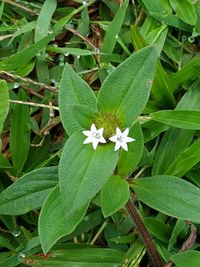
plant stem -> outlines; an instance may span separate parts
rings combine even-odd
[[[152,239],[143,222],[136,208],[130,199],[129,199],[126,205],[126,207],[129,213],[136,225],[145,244],[147,249],[149,252],[156,267],[163,267],[163,264],[157,251]]]

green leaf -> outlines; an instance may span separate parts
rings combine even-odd
[[[176,12],[176,13],[180,19],[187,23],[191,25],[195,25],[197,21],[197,15],[195,9],[194,4],[191,3],[187,0],[170,0],[170,3],[172,7]]]
[[[65,105],[64,110],[64,112],[60,114],[62,114],[62,123],[66,126],[66,130],[69,135],[70,135],[76,131],[78,130],[89,129],[94,120],[96,116],[97,112],[96,110],[88,106],[78,104],[80,105]]]
[[[62,47],[48,46],[46,50],[52,52],[57,52],[57,53],[73,55],[80,56],[86,56],[95,54],[97,52],[85,49],[76,48],[66,47]]]
[[[20,174],[22,170],[28,155],[30,143],[30,136],[29,127],[30,119],[29,108],[27,105],[15,104],[13,111],[12,119],[11,123],[10,140],[10,147],[12,155],[12,161],[17,170],[18,175]],[[26,101],[27,99],[26,93],[22,90],[20,90],[17,99],[21,101]]]
[[[93,117],[97,111],[96,110],[96,98],[93,92],[87,83],[76,74],[70,66],[66,64],[63,72],[61,81],[60,86],[60,92],[59,96],[61,120],[66,131],[70,136],[76,129],[82,129],[82,127],[79,127],[80,123],[78,122],[74,112],[75,110],[77,115],[77,106],[73,109],[73,105],[78,105],[81,110],[86,117]]]
[[[181,232],[185,231],[185,230],[187,231],[188,226],[185,221],[181,220],[177,220],[175,225],[171,234],[171,236],[168,243],[168,250],[170,251],[177,241],[178,236],[182,233]]]
[[[116,212],[120,209],[124,207],[128,200],[130,196],[129,189],[129,185],[127,181],[119,176],[114,176],[113,174],[107,181],[103,187],[101,191],[101,206],[104,217],[108,217]]]
[[[7,84],[4,80],[0,80],[0,135],[3,129],[3,125],[5,120],[6,119],[9,108],[9,92]]]
[[[153,85],[152,86],[152,93],[157,102],[161,103],[164,106],[172,106],[172,108],[175,104],[175,100],[173,95],[171,91],[171,87],[168,76],[167,75],[161,64],[160,60],[158,60],[158,64],[155,76]],[[147,46],[148,44],[145,39],[144,40],[142,36],[138,29],[135,25],[131,25],[131,33],[132,41],[136,50],[139,50]]]
[[[162,175],[156,176],[139,179],[134,181],[132,187],[137,194],[137,198],[152,208],[170,216],[185,220],[189,220],[198,223],[200,222],[200,189],[192,184],[173,176]]]
[[[125,0],[121,6],[118,10],[113,20],[109,26],[104,38],[101,50],[102,53],[112,54],[113,50],[114,50],[117,39],[116,37],[119,33],[123,23],[126,11],[129,1],[127,0]],[[103,59],[106,59],[106,57],[103,57]]]
[[[181,252],[172,256],[171,259],[176,265],[178,267],[188,267],[190,266],[195,267],[199,267],[200,259],[200,251],[190,250],[188,251]]]
[[[141,158],[143,152],[144,144],[143,136],[141,128],[139,122],[136,122],[132,127],[130,130],[129,135],[131,137],[135,139],[135,141],[128,144],[128,152],[127,152],[123,150],[121,151],[119,160],[117,168],[120,175],[125,176],[131,173],[135,169]]]
[[[200,111],[188,110],[164,110],[153,113],[151,113],[150,116],[153,120],[167,124],[178,128],[196,130],[200,130]]]
[[[75,247],[73,244],[73,247],[65,249],[55,250],[51,251],[50,255],[48,258],[48,266],[53,267],[59,265],[57,266],[74,267],[120,267],[123,260],[125,256],[125,253],[119,250],[114,249],[102,248],[89,248],[81,247],[77,245]],[[46,263],[47,260],[32,256],[31,259],[33,259],[36,264],[36,265],[41,266]]]
[[[47,167],[32,171],[26,174],[17,180],[17,181],[0,193],[0,214],[14,215],[18,215],[23,214],[41,207],[45,199],[50,191],[58,182],[58,173],[57,167]]]
[[[66,214],[70,215],[72,213],[78,209],[78,208],[88,204],[92,199],[101,189],[107,180],[112,174],[117,163],[118,157],[118,153],[115,152],[113,148],[113,144],[99,145],[97,149],[94,151],[91,144],[84,145],[83,142],[85,138],[82,133],[76,132],[68,139],[63,150],[63,151],[59,165],[59,174],[61,193],[62,198],[65,209]]]
[[[174,175],[181,177],[186,173],[194,166],[200,161],[200,139],[193,143],[193,144],[180,154],[177,157],[171,164],[165,172],[165,174]]]
[[[98,107],[101,112],[105,112],[112,113],[116,114],[121,121],[124,127],[126,126],[130,126],[133,122],[143,110],[148,100],[150,92],[152,82],[155,72],[156,68],[157,58],[156,52],[154,47],[147,47],[138,52],[135,53],[126,60],[113,71],[107,78],[103,83],[100,91],[98,97]]]
[[[187,148],[192,140],[194,134],[194,130],[189,130],[174,128],[170,128],[172,129],[167,130],[163,136],[158,147],[153,167],[152,174],[155,175],[159,174],[163,174],[169,166],[175,159],[175,158]],[[185,94],[182,98],[177,106],[176,110],[188,110],[192,109],[195,110],[199,110],[200,93],[199,88],[200,82],[198,79],[191,87],[189,91],[185,93]]]
[[[86,212],[88,205],[83,204],[82,206],[77,208],[76,211],[72,212],[69,217],[66,213],[61,199],[60,190],[58,184],[50,193],[45,201],[40,214],[38,227],[41,244],[44,253],[47,253],[50,249],[55,243],[61,237],[71,233],[83,218]]]
[[[35,29],[35,42],[37,42],[43,38],[47,35],[48,35],[49,29],[49,25],[51,21],[51,19],[55,10],[56,10],[57,2],[56,0],[46,0],[43,5],[41,9],[40,13],[38,17],[37,22]]]

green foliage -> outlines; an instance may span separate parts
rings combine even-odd
[[[178,267],[199,266],[200,182],[200,143],[199,139],[200,121],[200,82],[199,78],[200,70],[199,44],[200,28],[200,1],[184,0],[143,0],[135,1],[105,0],[101,1],[91,0],[58,1],[54,0],[19,1],[3,1],[0,5],[0,141],[0,266],[72,266],[110,267],[153,266],[166,266],[172,263]]]

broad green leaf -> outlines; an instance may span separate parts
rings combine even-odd
[[[68,216],[63,206],[62,200],[61,198],[59,186],[57,185],[50,193],[45,201],[40,214],[39,219],[39,223],[38,227],[41,244],[44,253],[47,253],[55,243],[61,237],[71,233],[83,218],[86,212],[88,205],[84,203],[81,207],[77,207],[76,211],[73,212]]]
[[[187,0],[170,0],[170,3],[172,7],[175,11],[178,17],[185,22],[191,25],[195,25],[197,21],[197,15],[195,9],[194,4]]]
[[[193,144],[180,154],[177,157],[171,164],[165,172],[165,174],[175,175],[181,177],[191,169],[195,165],[200,161],[200,140],[195,141]]]
[[[130,130],[129,135],[131,137],[135,139],[135,141],[128,144],[128,152],[127,152],[123,150],[121,151],[119,160],[117,168],[120,175],[125,176],[133,172],[140,160],[143,152],[144,144],[143,136],[141,128],[139,122],[136,122],[132,127]]]
[[[151,113],[150,116],[153,120],[167,124],[178,128],[196,130],[200,130],[200,111],[188,110],[163,110],[153,113]]]
[[[195,267],[199,267],[200,259],[200,252],[198,251],[193,250],[189,250],[187,251],[181,252],[172,256],[171,259],[176,265],[178,267],[188,267],[190,266]]]
[[[101,191],[101,206],[104,217],[108,217],[116,212],[120,209],[124,207],[128,200],[130,196],[129,187],[129,185],[127,181],[119,176],[114,176],[113,174],[107,181],[103,187]]]
[[[157,58],[156,52],[154,47],[147,47],[138,52],[137,52],[132,55],[114,70],[107,78],[103,83],[100,91],[98,97],[98,108],[100,112],[104,112],[114,114],[121,120],[123,127],[130,126],[133,122],[144,109],[149,97],[151,86],[155,72],[156,68]]]
[[[153,2],[148,0],[142,0],[142,2],[145,6],[149,12],[166,12],[166,11],[170,13],[171,13],[171,8],[168,1],[167,0],[163,0],[162,2],[159,0],[154,0]]]
[[[114,151],[113,144],[99,145],[97,149],[94,151],[91,144],[84,145],[83,142],[85,138],[82,133],[76,132],[68,139],[63,150],[61,158],[59,165],[59,177],[60,183],[61,195],[65,209],[65,213],[69,215],[74,212],[79,208],[83,206],[88,204],[92,199],[101,189],[107,180],[112,174],[114,170],[117,163],[118,157],[118,153]]]
[[[47,167],[32,171],[26,174],[17,180],[17,181],[0,193],[0,214],[14,215],[18,215],[23,214],[41,207],[45,199],[50,191],[58,182],[58,172],[57,167]]]
[[[57,5],[57,1],[55,0],[46,0],[43,5],[41,9],[40,13],[38,17],[37,22],[35,29],[35,41],[36,43],[46,36],[47,34],[48,36],[49,29],[49,25],[51,21],[52,16],[55,11]]]
[[[161,140],[157,150],[152,172],[152,175],[163,174],[169,166],[175,159],[175,158],[187,148],[192,140],[194,134],[194,130],[188,130],[182,129],[172,128],[167,130],[163,136]],[[176,110],[199,110],[199,106],[200,96],[199,85],[200,83],[198,79],[191,87],[189,91],[185,93],[185,94],[182,98],[177,106]]]
[[[75,104],[77,105],[65,105],[63,114],[62,112],[62,121],[63,125],[66,125],[66,130],[69,135],[78,130],[89,129],[94,120],[96,116],[97,112],[96,110],[86,105],[80,105]]]
[[[117,40],[116,36],[118,35],[122,26],[123,21],[125,16],[126,10],[128,6],[129,1],[127,0],[125,0],[117,12],[113,20],[109,26],[104,38],[101,50],[102,53],[105,53],[112,54],[113,51]],[[103,57],[103,59],[106,59],[106,57]]]
[[[6,119],[9,107],[9,93],[7,84],[4,80],[0,80],[0,135],[3,129],[3,125],[5,120]]]
[[[175,217],[180,219],[192,221],[198,223],[200,222],[200,189],[192,184],[186,181],[176,177],[172,176],[164,175],[159,175],[161,176],[156,176],[138,179],[134,181],[132,187],[136,193],[139,200],[143,202],[150,207],[170,216]]]
[[[29,108],[27,105],[15,104],[13,111],[11,123],[10,138],[10,148],[12,155],[12,161],[14,166],[16,167],[18,176],[20,174],[22,170],[28,155],[30,143],[30,134],[29,130],[30,118]],[[27,99],[26,93],[22,90],[20,90],[18,94],[18,100],[22,101],[26,101]]]
[[[72,105],[77,105],[81,108],[81,112],[83,112],[83,116],[89,117],[93,117],[96,112],[96,98],[93,92],[87,83],[76,74],[70,66],[66,64],[63,72],[61,81],[60,86],[60,92],[59,96],[60,108],[61,120],[66,131],[70,136],[78,128],[80,124],[77,120],[75,113],[77,114],[78,109]]]
[[[171,91],[171,87],[168,76],[167,75],[161,64],[160,60],[158,60],[158,64],[152,87],[152,93],[157,102],[161,103],[164,106],[172,106],[172,108],[175,104],[175,100],[173,95]],[[131,35],[133,44],[136,49],[136,50],[140,50],[148,45],[147,41],[143,38],[138,29],[135,25],[131,25]]]

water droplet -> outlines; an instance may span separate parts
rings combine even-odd
[[[185,42],[187,40],[187,36],[183,35],[181,39],[182,39],[182,42]]]
[[[65,63],[62,61],[59,63],[59,66],[62,66],[60,67],[64,66]]]
[[[189,38],[188,36],[188,40],[191,44],[192,43],[196,40],[195,39],[193,36],[190,36]]]
[[[100,54],[100,52],[99,48],[95,48],[95,54],[98,54],[96,55]]]
[[[69,56],[69,53],[65,52],[67,53],[64,53],[64,56],[67,56],[65,57]]]
[[[83,2],[83,6],[87,7],[89,3],[89,0],[83,0],[82,4]]]
[[[51,81],[51,85],[53,86],[57,86],[58,84],[58,82],[54,79],[49,80]]]
[[[19,87],[19,82],[18,84],[17,82],[13,84],[13,89],[15,89]]]
[[[51,45],[54,47],[58,47],[58,45],[56,44]]]
[[[77,59],[81,58],[80,57],[80,55],[77,55]]]
[[[25,253],[21,252],[18,254],[18,257],[21,262],[22,261],[24,260],[26,256]]]
[[[120,37],[117,35],[114,37],[117,39]]]
[[[59,61],[63,62],[65,58],[66,57],[62,54],[60,54],[59,57]]]
[[[16,237],[20,236],[21,232],[20,230],[16,229],[12,231],[12,235],[16,238]]]

